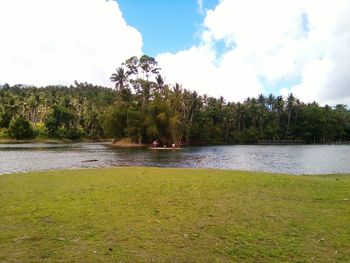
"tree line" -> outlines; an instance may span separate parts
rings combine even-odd
[[[10,86],[6,84],[0,88],[0,138],[9,138],[22,139],[38,137],[51,138],[61,138],[74,139],[85,138],[96,139],[105,137],[103,125],[103,113],[108,106],[112,105],[116,97],[116,91],[109,88],[101,87],[86,83],[76,83],[70,87],[62,86],[51,86],[39,88],[20,85]]]
[[[291,93],[286,97],[261,94],[255,98],[250,96],[244,102],[227,102],[224,97],[217,98],[205,95],[200,95],[195,91],[184,89],[179,83],[167,84],[155,59],[146,55],[139,57],[131,57],[119,66],[111,76],[111,80],[115,83],[115,90],[86,83],[76,83],[70,87],[60,86],[51,86],[43,88],[4,85],[0,90],[0,137],[26,138],[31,137],[49,137],[74,139],[83,138],[97,139],[102,138],[129,139],[136,143],[149,143],[156,139],[162,144],[180,143],[185,144],[218,144],[255,143],[259,140],[303,140],[307,143],[325,143],[350,141],[350,112],[346,105],[321,106],[317,103],[303,103]]]

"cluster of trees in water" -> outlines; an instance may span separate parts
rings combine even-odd
[[[223,97],[215,98],[182,88],[177,82],[173,85],[166,84],[155,59],[145,55],[139,58],[132,57],[124,62],[111,76],[111,80],[115,82],[115,90],[86,83],[76,83],[71,87],[59,86],[51,86],[43,88],[3,85],[0,90],[0,138],[12,137],[18,139],[36,137],[48,137],[73,139],[84,138],[96,139],[103,138],[128,138],[137,143],[149,143],[155,139],[164,144],[176,143],[211,144],[254,143],[258,140],[303,140],[308,143],[324,143],[350,140],[350,112],[346,105],[321,106],[316,103],[303,103],[291,94],[286,98],[272,95],[266,96],[262,94],[255,98],[248,98],[243,102],[227,102]]]

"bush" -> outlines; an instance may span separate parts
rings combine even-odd
[[[78,139],[85,136],[84,131],[81,130],[76,128],[69,128],[71,129],[67,129],[66,132],[65,137],[69,139],[76,140],[74,139]]]
[[[0,128],[0,139],[3,139],[8,138],[8,129],[4,128]]]
[[[57,137],[61,138],[65,138],[73,140],[75,140],[85,136],[84,130],[83,132],[82,130],[75,128],[68,128],[62,127],[58,129],[57,133]]]
[[[45,125],[47,132],[48,135],[52,137],[57,137],[58,135],[58,125],[55,119],[54,118],[50,118],[45,121]]]
[[[19,139],[23,139],[32,138],[34,134],[33,130],[30,124],[25,118],[21,117],[18,117],[11,120],[8,131],[10,137],[12,138]]]
[[[36,123],[34,127],[33,126],[34,136],[37,137],[46,137],[48,134],[48,132],[44,123],[40,122],[42,123]]]
[[[12,115],[8,114],[7,114],[3,112],[1,113],[0,111],[0,128],[8,128],[11,120],[12,119]]]

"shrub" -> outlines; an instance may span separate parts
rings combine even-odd
[[[8,131],[11,138],[20,139],[32,138],[34,134],[33,130],[29,122],[24,118],[20,116],[11,120]]]
[[[4,128],[0,128],[0,139],[3,139],[8,138],[8,129]]]
[[[81,130],[76,128],[69,128],[71,129],[67,129],[66,132],[65,136],[66,138],[74,140],[74,139],[78,139],[84,136],[84,131]]]
[[[46,137],[48,134],[48,132],[44,123],[40,122],[42,123],[36,123],[34,127],[33,125],[33,129],[35,137]]]
[[[65,138],[73,140],[78,139],[85,136],[84,131],[81,130],[76,128],[68,128],[62,127],[58,129],[57,133],[57,137],[61,138]]]
[[[45,121],[45,125],[47,132],[48,135],[52,137],[54,137],[58,136],[58,125],[55,119],[54,118],[50,118]]]

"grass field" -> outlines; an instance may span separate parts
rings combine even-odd
[[[218,170],[142,168],[130,168],[74,170],[5,175],[0,176],[0,262],[350,262],[350,175],[310,176],[294,176]]]

